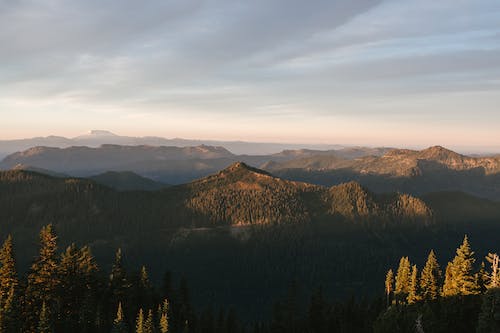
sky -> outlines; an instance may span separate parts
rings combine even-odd
[[[318,0],[314,1],[292,0],[149,0],[0,0],[0,139],[52,135],[76,136],[92,129],[104,129],[123,135],[257,141],[404,146],[431,146],[500,148],[500,0]]]

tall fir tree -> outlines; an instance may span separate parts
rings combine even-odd
[[[399,264],[395,280],[395,297],[397,302],[405,302],[408,294],[411,276],[411,265],[408,257],[402,257]]]
[[[148,312],[148,314],[145,321],[144,320],[144,325],[143,329],[144,333],[154,333],[155,329],[154,323],[153,312],[151,309]]]
[[[89,248],[85,247],[78,249],[75,244],[71,244],[61,256],[61,260],[58,269],[59,280],[58,291],[58,300],[61,310],[59,314],[58,327],[64,331],[76,331],[79,327],[86,326],[81,321],[82,317],[87,317],[91,315],[90,313],[84,313],[83,305],[92,301],[92,293],[97,279],[94,275],[97,270],[97,266],[91,253]],[[91,304],[87,304],[88,308],[86,312],[90,311]]]
[[[136,333],[144,333],[144,315],[143,310],[144,309],[140,308],[136,319],[135,332]]]
[[[159,306],[158,316],[159,318],[159,325],[158,325],[160,333],[168,333],[169,331],[169,310],[170,312],[168,299],[165,299],[163,303]]]
[[[111,333],[128,333],[128,327],[125,320],[121,302],[119,302],[118,305],[116,316],[113,322]]]
[[[486,260],[490,263],[491,267],[491,273],[487,275],[487,280],[488,280],[486,285],[487,289],[500,288],[500,268],[499,259],[500,259],[498,254],[488,253],[487,257],[486,255]]]
[[[456,251],[456,255],[451,263],[448,264],[443,291],[443,296],[466,295],[478,294],[480,292],[478,284],[477,277],[473,272],[475,259],[474,258],[474,253],[471,249],[467,236],[465,236],[462,244]]]
[[[12,332],[16,330],[19,323],[18,312],[19,308],[18,293],[18,283],[19,285],[15,264],[12,241],[12,237],[9,235],[3,244],[2,248],[0,250],[0,318],[1,316],[0,325],[0,332]]]
[[[124,302],[128,299],[129,295],[129,291],[131,284],[129,283],[126,271],[123,265],[122,251],[121,248],[118,248],[115,254],[115,258],[113,263],[111,272],[109,278],[109,298],[111,309],[115,309],[119,302]]]
[[[32,265],[27,279],[27,283],[24,300],[24,316],[25,320],[24,324],[27,331],[34,331],[39,318],[43,302],[47,310],[47,314],[55,306],[56,292],[59,282],[58,276],[57,247],[57,237],[51,224],[42,228],[39,236],[40,242],[40,247],[39,254]]]
[[[411,275],[409,288],[408,292],[407,301],[408,304],[412,304],[420,300],[419,290],[418,277],[418,270],[416,265],[413,265]]]
[[[437,299],[440,293],[439,287],[442,276],[442,273],[439,265],[437,259],[433,250],[431,250],[429,254],[425,265],[421,272],[420,283],[421,295],[423,300],[430,301]]]
[[[392,269],[389,269],[389,270],[386,275],[385,284],[385,290],[387,306],[390,306],[392,300],[391,300],[394,289],[394,274]]]
[[[16,289],[18,285],[18,279],[16,270],[16,266],[14,257],[13,248],[12,237],[9,235],[3,244],[0,250],[0,299],[5,299],[8,295],[12,288]]]

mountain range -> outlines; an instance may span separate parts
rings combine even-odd
[[[63,148],[74,146],[98,147],[105,144],[125,145],[174,146],[181,147],[207,145],[214,146],[223,146],[235,154],[248,154],[252,155],[267,154],[273,154],[288,149],[299,149],[304,148],[325,150],[343,148],[339,145],[317,144],[298,144],[276,143],[264,143],[236,141],[198,140],[175,138],[169,139],[161,137],[150,136],[140,137],[124,136],[118,135],[106,130],[91,130],[86,134],[70,138],[59,136],[36,137],[24,139],[6,140],[0,140],[0,158],[16,152],[23,151],[30,148],[39,146]]]
[[[498,243],[500,203],[456,192],[431,193],[420,198],[401,193],[376,194],[355,182],[348,182],[329,187],[283,179],[241,162],[237,162],[213,174],[191,182],[151,191],[119,191],[89,179],[69,177],[56,177],[21,169],[0,172],[0,238],[12,233],[15,243],[17,260],[20,267],[27,267],[35,254],[37,233],[41,226],[52,223],[58,235],[58,242],[62,248],[72,243],[89,244],[97,260],[106,269],[111,265],[113,249],[121,248],[130,267],[140,264],[147,265],[152,281],[159,281],[160,273],[168,269],[186,276],[192,288],[193,302],[200,307],[233,304],[248,318],[271,309],[272,301],[284,293],[291,279],[298,279],[307,294],[319,285],[330,286],[325,292],[330,297],[345,297],[351,295],[374,295],[379,289],[379,282],[383,280],[387,265],[394,265],[403,251],[421,265],[425,259],[422,254],[433,248],[442,260],[450,256],[449,250],[466,232],[480,255]]]
[[[500,200],[500,156],[473,157],[459,154],[440,146],[431,147],[420,151],[416,150],[381,148],[351,147],[332,150],[317,150],[309,149],[285,150],[279,153],[267,155],[235,155],[224,147],[203,145],[188,147],[160,146],[135,146],[106,144],[98,147],[87,147],[83,146],[63,148],[45,147],[35,147],[9,155],[0,162],[0,169],[16,169],[47,170],[47,174],[62,174],[77,177],[90,177],[111,171],[116,172],[131,172],[159,183],[172,184],[181,184],[212,174],[238,161],[268,171],[281,178],[326,186],[331,186],[351,181],[355,181],[377,193],[392,192],[402,192],[414,195],[443,191],[459,191],[494,200]]]

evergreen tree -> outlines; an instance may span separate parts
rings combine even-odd
[[[477,278],[473,273],[473,266],[475,261],[473,252],[470,247],[467,236],[465,236],[462,245],[457,249],[455,258],[453,260],[447,267],[447,273],[444,287],[443,288],[443,295],[446,296],[479,294],[479,288]]]
[[[458,289],[456,288],[454,280],[452,262],[448,262],[445,272],[445,277],[443,286],[442,291],[442,296],[444,297],[453,296],[458,294]]]
[[[61,308],[60,319],[58,323],[62,330],[67,331],[73,331],[85,325],[81,322],[81,317],[87,317],[91,314],[82,312],[84,303],[92,302],[92,298],[91,294],[95,280],[94,274],[97,270],[97,266],[91,253],[89,248],[85,247],[78,249],[75,244],[71,244],[61,256],[61,261],[58,268],[59,281],[58,290],[58,302]],[[86,312],[91,312],[89,308]],[[90,307],[92,304],[86,304]]]
[[[136,321],[136,328],[135,332],[138,333],[145,333],[144,330],[144,315],[142,307],[139,311]]]
[[[117,311],[115,319],[114,319],[111,332],[114,333],[128,333],[128,329],[124,316],[121,302],[119,302]]]
[[[9,235],[3,244],[2,248],[0,250],[0,299],[4,299],[8,296],[12,289],[16,289],[18,285],[18,281],[13,251],[12,237]]]
[[[435,300],[439,295],[439,285],[441,278],[442,273],[439,266],[437,259],[433,250],[431,250],[429,254],[425,265],[421,272],[420,285],[421,291],[421,295],[424,300],[429,301]]]
[[[158,326],[161,333],[168,333],[169,329],[169,303],[167,299],[165,299],[163,303],[159,308],[159,324]]]
[[[385,290],[387,305],[388,307],[391,303],[391,297],[394,290],[394,274],[391,268],[389,270],[386,275],[385,286]]]
[[[408,257],[401,257],[395,280],[395,293],[396,297],[399,302],[406,300],[409,289],[410,282],[411,276],[411,267],[410,262]]]
[[[169,331],[168,317],[166,314],[162,314],[159,321],[159,331],[162,333],[168,333]]]
[[[123,266],[122,257],[122,252],[120,247],[116,252],[114,261],[109,279],[110,304],[114,308],[117,306],[118,302],[126,300],[128,297],[128,292],[131,285],[128,281],[126,272]]]
[[[39,320],[36,333],[51,333],[52,331],[50,320],[49,312],[48,312],[45,301],[44,303],[43,301],[42,306],[42,307],[40,311]]]
[[[486,271],[486,267],[484,261],[482,261],[478,273],[476,273],[476,280],[478,287],[478,289],[481,294],[485,292],[486,291],[489,279],[489,275]]]
[[[491,273],[488,277],[487,288],[489,289],[496,288],[500,288],[500,274],[499,259],[499,255],[497,254],[489,253],[486,257],[487,261],[491,264]]]
[[[150,282],[148,273],[146,267],[142,266],[140,271],[134,284],[134,289],[132,302],[139,308],[141,307],[144,309],[148,308],[152,308],[153,304],[153,288]]]
[[[144,333],[154,333],[154,326],[153,311],[150,309],[148,312],[147,318],[146,319],[144,323],[143,330]]]
[[[0,318],[1,316],[0,325],[0,332],[10,332],[15,331],[19,323],[18,316],[18,283],[19,285],[15,264],[12,242],[12,237],[9,235],[0,250]]]
[[[47,310],[49,314],[51,307],[55,305],[56,291],[59,281],[57,271],[58,267],[56,250],[57,246],[56,242],[57,238],[51,225],[50,224],[42,228],[40,235],[40,246],[39,255],[32,265],[27,280],[27,284],[24,301],[25,307],[24,311],[25,321],[25,327],[27,331],[34,331],[39,318],[43,302]]]
[[[408,304],[412,304],[419,300],[420,298],[418,287],[418,270],[416,265],[413,265],[412,270],[407,300]]]

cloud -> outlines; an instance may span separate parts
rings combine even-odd
[[[321,0],[310,2],[295,0],[257,0],[253,1],[211,0],[156,1],[110,0],[65,1],[60,0],[0,0],[0,105],[12,113],[21,105],[39,105],[82,112],[86,109],[123,111],[125,120],[128,112],[146,117],[151,114],[164,114],[170,117],[182,117],[173,110],[185,110],[185,115],[231,115],[232,119],[263,119],[267,115],[275,119],[299,119],[351,115],[361,121],[375,112],[380,118],[390,113],[372,105],[390,99],[392,109],[418,99],[428,101],[419,112],[430,115],[436,112],[450,113],[454,94],[460,93],[489,98],[484,109],[474,112],[492,117],[492,105],[500,84],[500,3],[495,0],[444,0],[440,1],[372,0]],[[401,118],[412,118],[401,106]],[[437,103],[433,96],[442,93],[443,102]],[[467,112],[464,108],[462,118],[466,119]],[[494,116],[494,120],[500,122],[500,116]]]

